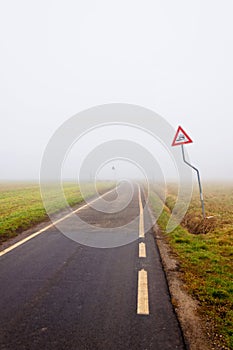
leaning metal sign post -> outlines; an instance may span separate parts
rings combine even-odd
[[[172,146],[177,146],[181,145],[182,150],[182,154],[184,162],[189,166],[194,169],[197,173],[198,181],[199,185],[200,197],[202,208],[202,212],[204,220],[205,218],[205,211],[204,200],[203,195],[201,182],[199,170],[191,164],[185,159],[184,146],[184,144],[192,143],[193,142],[192,140],[183,129],[181,126],[179,126],[176,133],[173,141]]]

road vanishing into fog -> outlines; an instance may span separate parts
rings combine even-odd
[[[94,248],[80,244],[68,238],[52,225],[42,233],[9,251],[0,254],[0,350],[7,350],[54,350],[106,350],[145,349],[164,350],[185,349],[182,333],[172,306],[165,276],[152,230],[144,232],[147,220],[151,220],[150,215],[143,214],[142,208],[145,204],[144,191],[137,185],[133,186],[133,195],[127,207],[122,209],[122,204],[130,190],[130,184],[124,183],[119,186],[118,196],[115,189],[103,197],[108,203],[108,208],[114,207],[113,213],[103,213],[87,206],[79,210],[80,217],[93,226],[105,232],[114,227],[119,227],[119,234],[128,234],[124,225],[134,220],[134,232],[136,239],[132,242],[119,247],[105,248]],[[85,226],[77,225],[72,215],[63,221],[71,231],[85,235]]]

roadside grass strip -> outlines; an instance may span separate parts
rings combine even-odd
[[[40,193],[40,189],[38,183],[16,183],[4,183],[0,184],[0,242],[15,236],[20,233],[45,220],[48,216],[44,208]],[[83,201],[79,186],[76,183],[66,182],[63,187],[65,196],[68,203],[71,206],[77,205]],[[51,204],[51,213],[55,213],[62,209],[64,204],[59,198],[52,185],[50,190]],[[110,183],[98,183],[98,191],[104,191],[114,186]],[[88,186],[87,184],[85,195],[89,196],[94,195],[90,189],[88,193]]]
[[[170,213],[175,203],[175,190],[170,187],[162,213],[158,219],[157,223],[180,263],[183,281],[185,282],[185,288],[193,297],[199,301],[201,316],[205,318],[211,326],[213,335],[225,346],[233,350],[233,244],[233,186],[220,187],[212,185],[206,188],[206,205],[207,215],[216,217],[213,222],[207,227],[200,224],[201,211],[198,196],[198,191],[195,191],[188,211],[182,223],[171,233],[164,232],[170,216]],[[159,196],[155,193],[151,193],[150,200],[154,212],[158,206]],[[198,226],[204,229],[196,234],[189,233],[189,229],[194,232]]]

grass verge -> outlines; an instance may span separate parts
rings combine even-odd
[[[14,182],[10,183],[0,183],[0,243],[10,238],[40,222],[44,221],[48,217],[44,208],[40,193],[40,189],[38,183],[16,183]],[[83,198],[80,192],[80,188],[74,183],[68,182],[64,184],[63,188],[66,199],[70,206],[76,205],[83,201]],[[63,202],[59,200],[58,195],[51,184],[49,191],[51,198],[51,205],[50,212],[55,213],[63,208]],[[113,183],[98,183],[98,189],[100,192],[108,189],[112,187]],[[86,189],[85,194],[89,196],[93,195],[92,189],[86,185],[85,188]]]
[[[163,211],[157,222],[160,228],[166,237],[172,249],[176,254],[181,266],[182,275],[186,290],[196,299],[199,301],[202,318],[206,321],[206,327],[208,335],[216,346],[216,348],[225,349],[233,349],[233,265],[232,261],[233,255],[233,248],[232,241],[233,229],[232,225],[233,215],[233,186],[212,185],[205,188],[206,198],[206,207],[207,215],[214,216],[214,221],[207,227],[206,223],[201,225],[201,218],[200,205],[198,195],[198,191],[195,191],[188,211],[181,225],[176,228],[172,233],[166,234],[166,228],[170,214],[175,202],[175,190],[172,186],[168,189],[168,193]],[[155,210],[158,205],[159,198],[154,192],[150,199],[152,206]],[[197,231],[197,227],[202,227],[203,231]],[[191,231],[200,234],[193,234],[189,232]]]

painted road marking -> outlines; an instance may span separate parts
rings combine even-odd
[[[137,309],[137,314],[144,315],[149,315],[149,308],[148,289],[148,280],[147,271],[146,271],[143,269],[138,272],[138,290]]]
[[[143,208],[141,196],[141,190],[139,185],[138,184],[139,198],[139,211],[140,209],[139,218],[139,236],[140,238],[144,238],[145,237],[144,228],[144,223]]]
[[[63,221],[69,217],[87,207],[91,204],[95,202],[101,198],[112,192],[116,190],[116,188],[113,189],[105,193],[101,196],[82,206],[61,218],[55,221],[51,224],[25,238],[9,247],[1,251],[0,252],[0,257],[4,255],[21,245],[30,240],[34,238],[40,234],[46,231],[58,223]]]
[[[146,258],[146,246],[144,242],[140,242],[139,245],[139,258]]]

